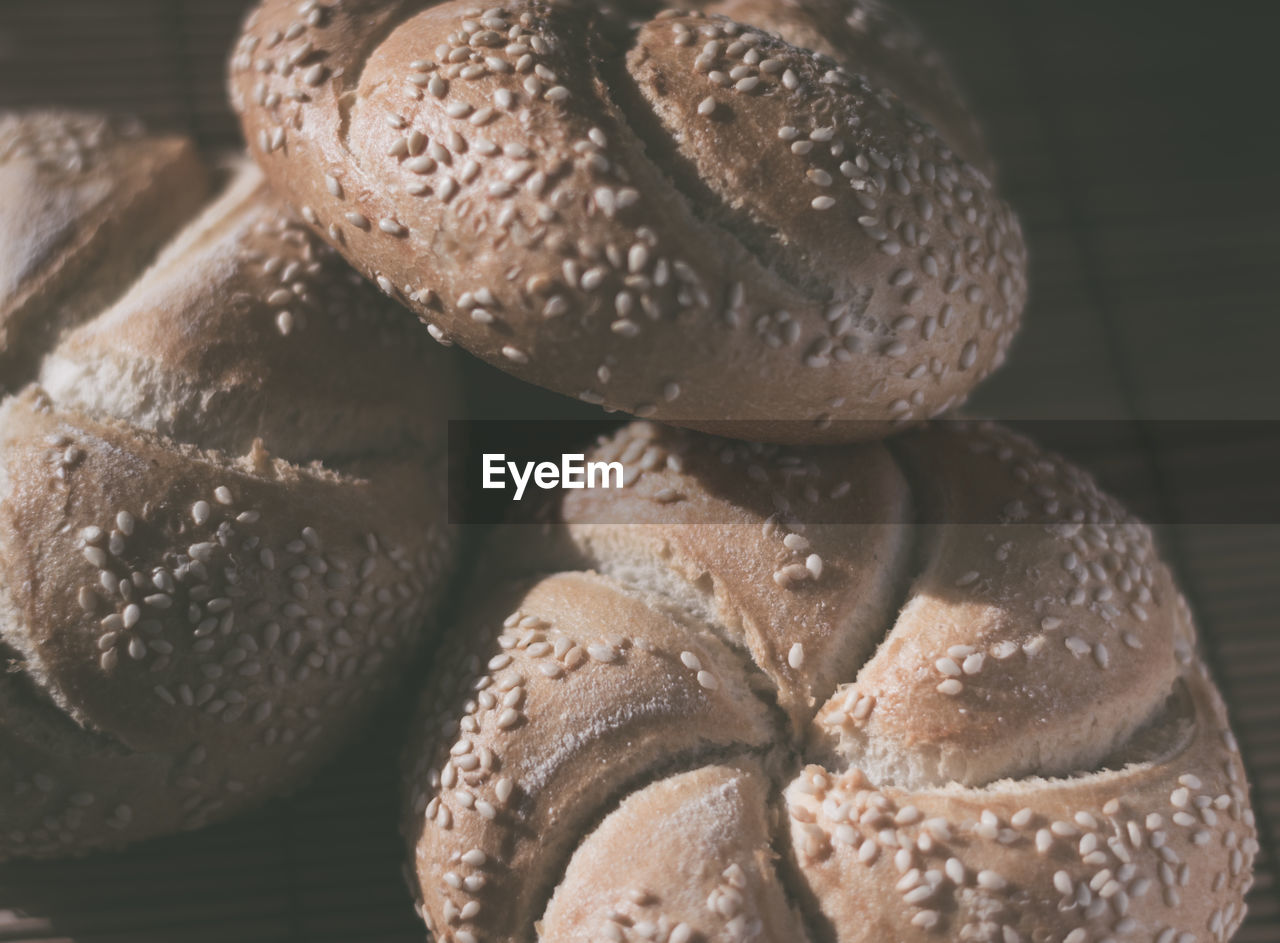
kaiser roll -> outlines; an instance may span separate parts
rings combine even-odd
[[[774,440],[835,441],[884,435],[884,421],[909,422],[956,405],[1002,359],[1025,302],[1025,255],[1019,223],[995,192],[980,139],[937,57],[910,26],[875,1],[733,0],[659,12],[649,5],[513,0],[496,5],[416,0],[348,0],[332,3],[265,0],[249,16],[230,63],[231,92],[253,154],[275,187],[323,237],[386,292],[413,307],[437,339],[452,342],[526,380],[587,401],[673,423]]]
[[[1189,614],[1148,533],[1082,473],[998,426],[945,423],[885,444],[822,449],[754,446],[634,423],[597,447],[591,458],[625,463],[624,489],[565,491],[549,520],[498,531],[449,655],[438,660],[408,751],[403,822],[421,914],[441,943],[607,941],[982,941],[1223,940],[1241,923],[1257,840],[1238,749],[1197,647]]]
[[[418,638],[450,564],[453,537],[444,519],[442,421],[454,389],[449,364],[399,307],[386,302],[268,195],[257,170],[247,165],[203,211],[206,174],[185,140],[144,136],[91,116],[46,113],[0,119],[1,362],[9,395],[0,400],[0,822],[0,858],[62,854],[202,825],[295,785],[358,726]],[[144,271],[153,249],[178,226],[179,232]]]

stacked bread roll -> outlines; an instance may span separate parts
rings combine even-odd
[[[882,423],[915,421],[952,407],[1002,359],[1025,302],[1025,256],[1018,221],[993,189],[981,144],[950,83],[913,32],[877,4],[735,0],[688,12],[525,0],[484,7],[466,1],[352,0],[337,4],[266,0],[251,13],[231,61],[231,90],[250,149],[270,179],[324,238],[370,278],[415,310],[438,339],[452,341],[518,377],[609,408],[687,425],[776,440],[823,441],[882,435]]]
[[[209,180],[188,141],[150,136],[88,116],[50,113],[0,119],[0,223],[5,271],[0,287],[0,360],[5,397],[0,402],[0,795],[0,858],[65,853],[200,825],[294,786],[357,728],[425,630],[425,618],[450,572],[453,538],[444,516],[441,423],[455,400],[450,365],[402,311],[382,300],[266,192],[257,169],[243,166],[203,210]]]

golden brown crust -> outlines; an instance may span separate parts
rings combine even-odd
[[[272,454],[302,464],[316,459],[340,461],[364,454],[419,447],[435,453],[444,448],[444,424],[434,417],[452,414],[457,399],[451,384],[438,375],[444,361],[408,314],[379,296],[273,199],[257,172],[246,170],[211,208],[181,234],[117,303],[71,334],[44,359],[39,384],[57,400],[95,415],[116,417],[180,441],[241,455],[259,438]],[[184,312],[180,325],[174,323],[173,310]]]
[[[722,0],[706,5],[705,12],[720,15],[773,32],[792,45],[810,49],[833,59],[848,71],[865,76],[874,87],[890,89],[941,134],[961,156],[993,178],[995,169],[975,116],[970,111],[939,52],[902,12],[882,0]]]
[[[947,409],[998,363],[1015,329],[1025,296],[1024,256],[1018,223],[981,171],[966,162],[896,97],[833,60],[754,26],[698,12],[642,19],[617,35],[594,5],[553,5],[527,0],[480,11],[462,3],[366,2],[300,10],[284,0],[269,0],[252,13],[232,60],[231,90],[253,152],[278,190],[364,273],[413,308],[433,331],[520,377],[592,402],[689,426],[736,419],[740,434],[815,441],[867,436],[868,426],[831,420],[913,420]],[[769,24],[795,23],[795,37],[820,32],[833,10],[778,4]],[[873,72],[884,77],[911,72],[913,43],[903,42]]]
[[[788,450],[729,441],[675,436],[646,422],[628,426],[595,454],[595,460],[621,461],[633,469],[627,488],[620,492],[580,490],[565,497],[566,530],[594,567],[655,592],[669,594],[752,657],[776,687],[776,698],[797,731],[806,727],[816,705],[831,695],[837,684],[869,656],[906,578],[911,534],[895,523],[912,519],[907,483],[883,445],[850,448],[848,462],[794,461]],[[842,521],[886,521],[850,530]]]
[[[95,314],[123,290],[178,227],[196,211],[208,192],[207,176],[190,141],[176,137],[145,136],[137,123],[74,112],[0,113],[0,226],[0,393],[15,391],[33,376],[42,355],[66,329]]]
[[[667,778],[629,796],[577,849],[538,929],[538,939],[550,943],[587,943],[619,937],[628,929],[643,937],[652,927],[652,938],[683,943],[693,940],[748,939],[768,943],[804,943],[808,938],[801,919],[790,904],[777,879],[769,796],[773,784],[756,762],[744,761],[734,764],[707,766]],[[644,855],[619,853],[639,835],[645,835]]]
[[[1243,898],[1257,845],[1240,759],[1230,737],[1223,705],[1198,658],[1186,667],[1177,686],[1181,710],[1171,720],[1172,749],[1151,759],[1139,758],[1121,768],[1064,779],[997,782],[984,789],[943,788],[924,791],[871,785],[857,769],[840,776],[816,767],[807,768],[787,789],[791,839],[800,869],[838,941],[969,939],[1028,940],[1179,939],[1183,936],[1227,940],[1245,916]],[[861,901],[882,901],[871,920]]]
[[[115,273],[124,294],[104,311],[77,296],[79,268],[46,268],[44,289],[83,306],[84,320],[28,366],[39,381],[0,401],[0,791],[18,798],[0,805],[0,856],[64,854],[203,824],[295,786],[358,727],[418,639],[451,567],[453,537],[444,515],[442,423],[436,417],[454,396],[451,368],[439,352],[423,353],[421,333],[404,311],[380,298],[265,192],[257,169],[246,165],[217,200],[186,226],[146,273]]]
[[[455,676],[473,700],[427,697],[407,753],[404,832],[414,855],[415,888],[427,923],[442,941],[677,939],[725,939],[1062,941],[1230,936],[1242,919],[1257,843],[1242,767],[1221,703],[1198,655],[1188,613],[1148,534],[1084,474],[997,425],[955,423],[908,434],[893,445],[814,449],[750,445],[633,423],[597,446],[588,458],[623,462],[624,490],[566,492],[546,523],[513,525],[494,536],[465,625],[427,690]],[[507,838],[484,845],[484,885],[441,876],[476,843],[476,816],[459,816],[440,772],[446,757],[472,755],[471,717],[487,732],[503,708],[483,705],[473,692],[491,689],[526,649],[554,660],[549,634],[563,623],[579,638],[615,634],[647,645],[596,669],[629,680],[591,691],[564,680],[539,687],[536,719],[514,720],[483,763],[495,791],[511,764],[506,797],[539,761],[562,771],[528,806],[513,800],[496,813]],[[587,717],[628,717],[655,704],[651,686],[628,679],[652,658],[680,664],[722,698],[711,710],[673,708],[634,738],[620,720],[612,741]],[[719,878],[738,859],[733,914],[718,909]],[[767,722],[752,736],[722,733],[733,719],[762,712]],[[584,740],[594,749],[571,767],[559,745]],[[525,610],[527,599],[556,604],[545,624]],[[537,858],[521,848],[536,835],[555,849]],[[711,807],[731,791],[733,827]],[[519,910],[491,912],[521,886]]]
[[[770,716],[738,673],[735,656],[709,631],[694,634],[672,613],[652,610],[612,581],[594,574],[564,573],[525,586],[517,583],[471,616],[455,635],[467,641],[441,662],[446,683],[424,705],[422,724],[441,733],[432,751],[420,754],[410,779],[415,784],[410,821],[418,823],[417,888],[435,933],[462,919],[479,938],[520,939],[539,915],[575,838],[611,797],[671,758],[727,748],[761,748],[774,737]],[[473,651],[490,652],[480,662]]]
[[[903,784],[978,783],[1031,774],[1058,775],[1093,766],[1149,719],[1167,697],[1177,671],[1169,617],[1178,596],[1167,569],[1157,558],[1150,533],[1076,467],[1048,460],[1027,440],[991,425],[953,430],[946,423],[928,435],[906,435],[899,447],[930,526],[925,536],[925,562],[880,649],[819,713],[818,724],[836,739],[832,748],[850,762],[876,771],[878,781]]]

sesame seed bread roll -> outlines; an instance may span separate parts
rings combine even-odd
[[[40,356],[62,331],[96,314],[131,282],[165,241],[197,210],[208,192],[208,178],[190,141],[174,136],[144,136],[138,123],[75,112],[0,113],[0,268],[0,394],[15,391],[32,378]]]
[[[835,441],[883,435],[883,421],[909,422],[949,409],[1002,360],[1025,302],[1025,254],[1018,222],[983,171],[960,154],[982,152],[969,133],[953,145],[918,112],[952,113],[952,86],[904,31],[865,25],[885,18],[805,3],[731,6],[729,13],[764,17],[766,27],[699,11],[611,16],[594,5],[517,0],[483,10],[468,3],[371,0],[334,5],[267,0],[251,12],[231,62],[231,89],[251,150],[276,189],[355,266],[417,312],[437,339],[458,344],[519,377],[593,403],[673,423],[774,440]],[[795,43],[825,34],[842,54],[836,58]],[[970,127],[964,111],[946,125]]]
[[[436,418],[455,394],[448,354],[432,349],[406,311],[383,300],[271,198],[256,167],[245,163],[220,196],[188,224],[116,301],[61,337],[32,370],[38,381],[0,400],[0,789],[0,858],[71,854],[206,824],[294,787],[358,729],[424,635],[424,624],[451,571],[454,536],[445,518],[443,423]]]
[[[1199,655],[1190,615],[1147,531],[1080,471],[998,425],[961,422],[930,425],[887,443],[823,448],[754,445],[634,422],[597,444],[587,459],[623,462],[625,489],[560,493],[535,522],[496,531],[449,656],[434,668],[406,751],[403,826],[420,913],[441,943],[610,940],[1025,941],[1228,939],[1242,921],[1258,843],[1242,763],[1220,699]],[[661,663],[685,702],[634,679]]]

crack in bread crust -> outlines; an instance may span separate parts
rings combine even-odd
[[[829,301],[831,290],[793,264],[788,264],[778,249],[783,234],[733,205],[704,181],[693,161],[681,153],[676,139],[643,95],[630,61],[637,52],[635,42],[638,29],[632,31],[628,48],[608,49],[603,36],[591,36],[589,61],[601,100],[620,129],[635,139],[638,159],[648,160],[655,174],[665,180],[673,197],[682,201],[690,217],[706,228],[708,238],[715,236],[730,244],[722,250],[759,270],[754,278],[775,278],[798,298],[814,304]]]

